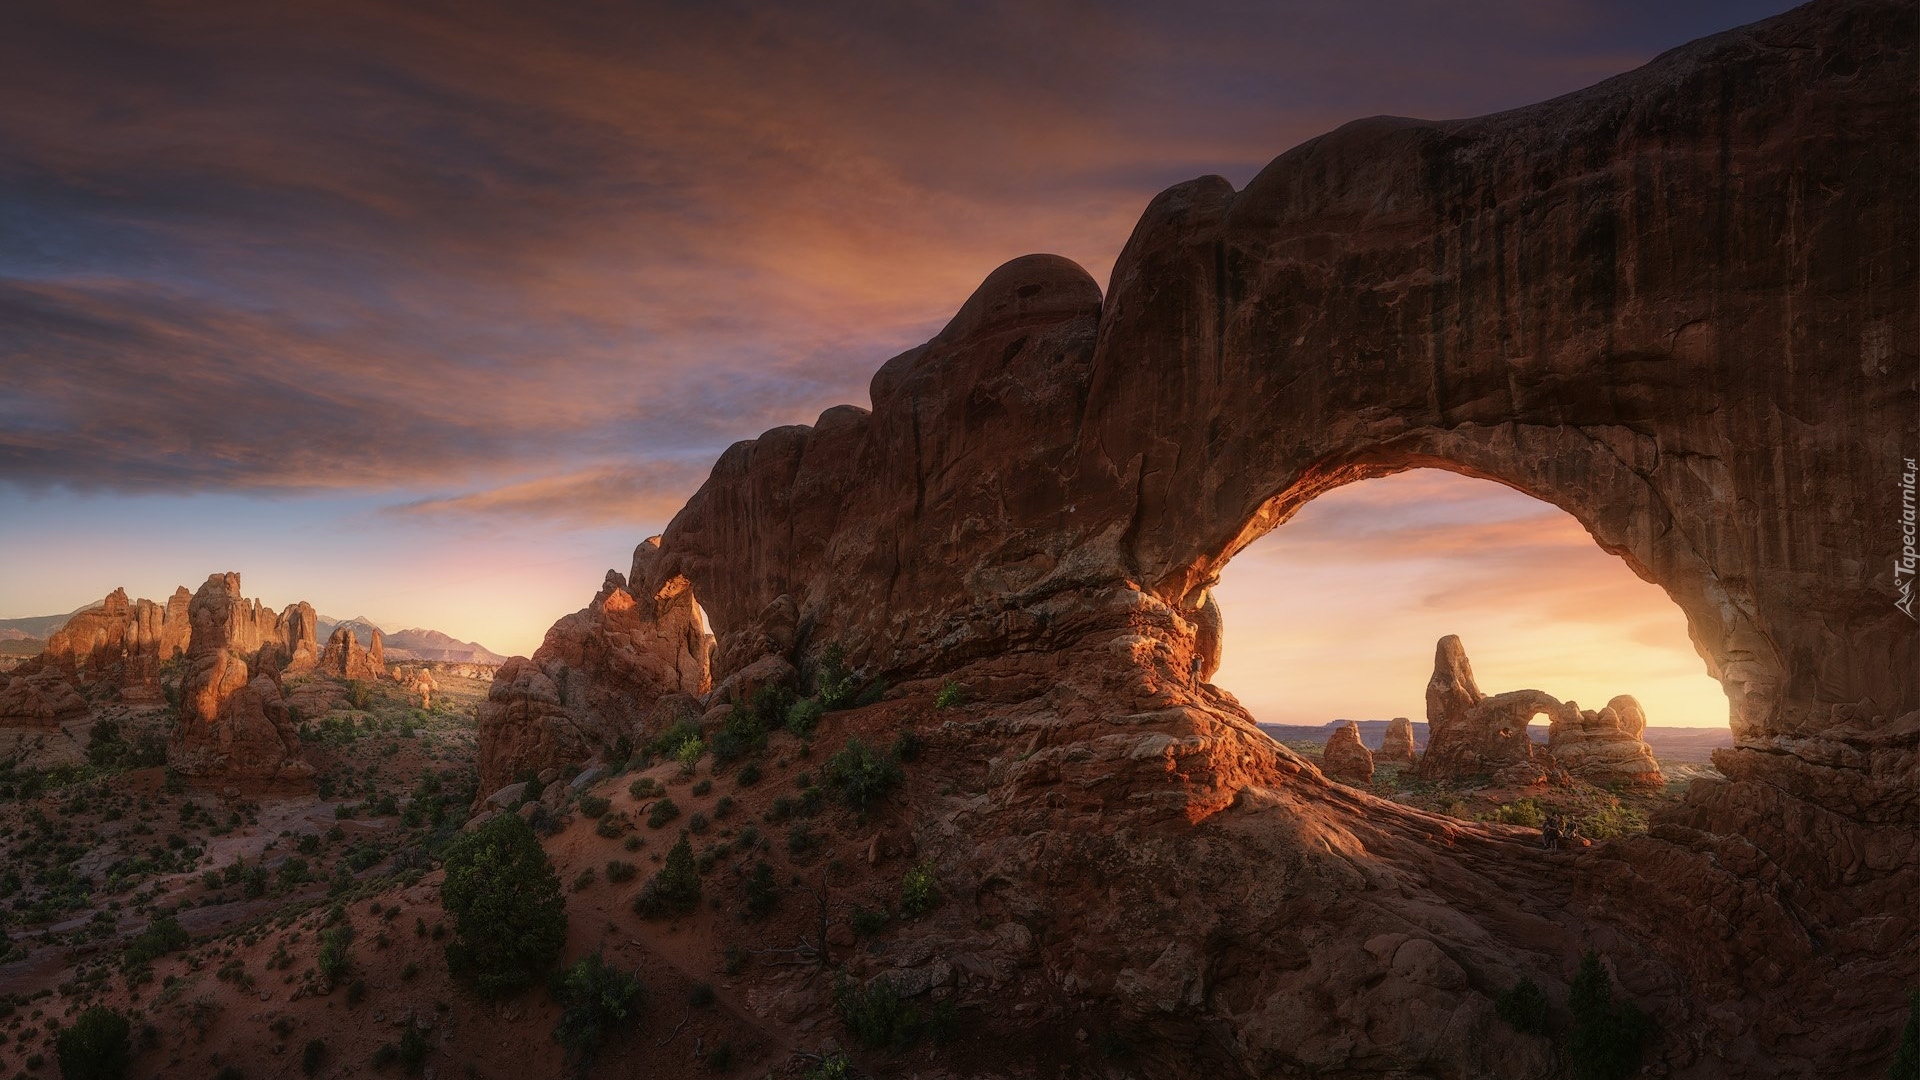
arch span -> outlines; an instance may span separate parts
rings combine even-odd
[[[1874,1068],[1920,959],[1910,899],[1920,887],[1920,634],[1892,602],[1898,481],[1917,383],[1915,26],[1899,0],[1819,3],[1670,52],[1643,69],[1548,103],[1468,121],[1364,120],[1295,148],[1239,192],[1217,177],[1181,184],[1151,202],[1105,292],[1070,260],[1032,255],[997,268],[934,339],[887,362],[872,379],[870,411],[846,405],[732,447],[619,589],[657,600],[684,578],[721,633],[703,666],[681,680],[719,688],[758,665],[803,667],[830,642],[908,695],[897,719],[925,724],[944,763],[984,779],[973,798],[915,804],[912,828],[994,917],[1077,912],[1076,933],[1036,945],[1050,978],[1195,1054],[1174,1073],[1228,1061],[1250,1075],[1444,1070],[1469,1075],[1540,1075],[1507,1059],[1489,995],[1600,941],[1660,1009],[1682,1074],[1850,1074]],[[1204,588],[1231,555],[1329,484],[1431,464],[1501,481],[1563,508],[1674,599],[1734,703],[1738,746],[1653,830],[1542,879],[1535,855],[1490,829],[1443,821],[1342,789],[1262,735],[1232,698],[1191,677],[1219,631]],[[1445,1047],[1397,1036],[1408,1013],[1382,972],[1405,966],[1468,1039]],[[539,657],[495,682],[500,731],[544,701]],[[958,677],[978,698],[966,723],[928,720],[940,682]],[[555,635],[611,625],[591,610]]]

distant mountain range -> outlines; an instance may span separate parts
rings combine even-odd
[[[1675,762],[1708,762],[1713,749],[1733,746],[1733,739],[1730,727],[1692,728],[1658,727],[1648,726],[1642,737],[1659,760]],[[1258,726],[1275,740],[1322,741],[1328,738],[1336,726],[1348,722],[1340,718],[1323,725],[1287,725],[1262,723]],[[1388,720],[1355,720],[1362,742],[1370,749],[1378,749],[1384,740]],[[1411,721],[1413,737],[1417,748],[1424,749],[1428,736],[1428,724],[1424,721]],[[1529,725],[1528,734],[1533,741],[1544,745],[1548,738],[1548,726],[1543,720]]]
[[[393,661],[439,661],[482,664],[501,664],[506,658],[474,642],[463,642],[437,630],[412,628],[390,633],[381,628],[384,638],[385,657]],[[66,614],[0,620],[0,656],[32,656],[44,651],[48,637],[63,626],[76,614],[98,605],[89,604]],[[362,616],[347,620],[336,620],[323,615],[317,618],[317,636],[323,643],[340,624],[349,626],[363,646],[369,643],[376,624]]]
[[[317,618],[317,637],[323,642],[341,626],[349,627],[362,646],[370,645],[372,632],[376,629],[382,630],[385,657],[390,660],[436,661],[484,664],[499,664],[508,659],[475,642],[463,642],[437,630],[421,628],[411,628],[388,632],[364,616],[339,621],[324,615]]]

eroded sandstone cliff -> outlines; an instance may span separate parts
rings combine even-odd
[[[578,754],[645,712],[655,684],[591,662],[615,619],[634,617],[632,670],[673,669],[679,690],[725,680],[770,656],[805,671],[829,644],[912,693],[951,679],[977,696],[954,741],[990,760],[977,798],[923,817],[917,842],[1006,915],[1047,924],[1071,896],[1075,927],[1041,944],[1036,979],[1124,1016],[1166,1051],[1151,1064],[1166,1071],[1539,1076],[1546,1059],[1493,1019],[1491,998],[1524,973],[1559,991],[1580,951],[1595,946],[1662,1023],[1661,1066],[1678,1075],[1854,1075],[1882,1063],[1920,965],[1919,633],[1893,606],[1886,536],[1860,523],[1893,522],[1902,437],[1916,404],[1915,25],[1902,3],[1820,3],[1670,52],[1641,70],[1530,108],[1467,121],[1362,120],[1288,151],[1239,192],[1216,176],[1177,186],[1152,201],[1117,263],[1107,293],[1067,259],[1030,255],[995,270],[938,336],[881,366],[869,410],[844,406],[729,448],[641,566],[555,630],[541,656],[502,668],[481,737],[496,776],[526,742]],[[1498,480],[1560,506],[1680,607],[1707,668],[1726,687],[1736,745],[1649,834],[1547,859],[1515,831],[1433,818],[1339,786],[1264,735],[1211,676],[1221,627],[1209,590],[1227,559],[1329,488],[1418,466]],[[653,614],[659,597],[697,596],[722,644],[711,672],[678,665],[687,628]],[[791,605],[790,643],[757,629],[782,602]],[[1524,738],[1505,747],[1512,768],[1535,767]],[[598,714],[573,702],[618,695]]]

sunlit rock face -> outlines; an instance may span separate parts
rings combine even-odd
[[[183,682],[181,714],[167,746],[168,766],[197,783],[229,785],[246,791],[306,788],[315,770],[300,757],[300,745],[276,678],[278,664],[270,659],[284,649],[284,622],[256,601],[244,598],[238,573],[214,574],[192,597],[188,615],[192,629],[186,654],[190,667]]]
[[[377,629],[372,630],[369,646],[362,648],[351,626],[341,625],[334,630],[314,666],[323,673],[339,678],[353,680],[376,680],[387,677],[384,659],[384,644],[382,632]]]
[[[514,657],[501,667],[479,712],[480,794],[483,798],[524,771],[577,762],[613,748],[623,736],[637,746],[650,731],[648,716],[665,696],[707,694],[710,640],[701,623],[692,590],[684,580],[670,580],[645,593],[631,592],[626,577],[610,570],[599,594],[586,609],[557,621],[531,659]],[[633,566],[640,575],[650,570],[659,550],[655,537],[637,547]]]
[[[830,643],[907,694],[957,680],[980,702],[963,733],[988,764],[978,801],[922,824],[922,843],[1007,913],[1078,920],[1036,958],[1050,978],[1170,1047],[1167,1070],[1536,1076],[1548,1070],[1492,1018],[1489,996],[1527,972],[1557,994],[1581,948],[1604,940],[1623,984],[1661,1018],[1664,1066],[1678,1075],[1845,1075],[1881,1067],[1920,956],[1910,898],[1920,890],[1920,634],[1893,606],[1890,553],[1902,440],[1916,397],[1914,25],[1903,4],[1817,4],[1673,51],[1639,71],[1528,109],[1467,121],[1363,120],[1294,148],[1239,192],[1217,177],[1176,186],[1152,201],[1117,263],[1107,295],[1069,260],[1031,255],[996,269],[934,339],[885,363],[871,382],[871,411],[846,405],[731,447],[626,584],[634,597],[691,587],[721,640],[714,681],[776,654],[804,673]],[[1707,667],[1726,687],[1737,745],[1651,835],[1602,845],[1543,872],[1538,848],[1342,789],[1260,733],[1230,695],[1206,682],[1220,627],[1208,593],[1225,561],[1326,489],[1419,466],[1497,480],[1561,507],[1680,606]],[[502,669],[496,706],[528,715],[562,706],[554,667]],[[1523,729],[1508,755],[1533,768],[1522,723],[1544,696],[1489,699]],[[791,645],[762,631],[781,597],[792,603]],[[523,736],[496,710],[481,753]]]
[[[1321,769],[1329,777],[1351,783],[1364,785],[1371,782],[1374,771],[1374,755],[1362,744],[1356,723],[1349,721],[1335,728],[1323,751]]]
[[[1623,694],[1613,698],[1601,710],[1581,710],[1571,703],[1551,718],[1548,750],[1555,762],[1573,776],[1599,785],[1657,789],[1666,781],[1651,750],[1641,737],[1646,727],[1646,717],[1636,698]]]

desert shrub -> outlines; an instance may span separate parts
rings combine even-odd
[[[902,914],[911,917],[916,917],[929,911],[938,904],[940,897],[931,862],[923,862],[907,871],[902,880],[900,907]]]
[[[965,689],[958,682],[949,681],[944,683],[935,700],[935,707],[943,709],[955,707],[964,703],[966,699]]]
[[[397,1048],[397,1059],[408,1074],[417,1075],[423,1073],[431,1048],[425,1037],[416,1026],[409,1025],[400,1038]]]
[[[365,683],[359,680],[348,680],[348,703],[353,710],[360,711],[367,711],[371,703],[371,688]]]
[[[454,935],[446,950],[450,970],[484,997],[499,997],[535,980],[557,957],[565,941],[567,913],[559,879],[530,826],[516,815],[499,815],[474,832],[463,835],[448,848],[444,861],[445,877],[441,892],[443,906],[454,921]]]
[[[900,1050],[912,1044],[920,1033],[922,1019],[918,1011],[904,1002],[894,987],[884,979],[877,979],[862,989],[842,974],[836,985],[834,998],[836,1010],[849,1033],[869,1048]]]
[[[1888,1073],[1889,1080],[1920,1080],[1920,989],[1908,993],[1909,1008],[1905,1024]]]
[[[598,818],[607,813],[610,807],[610,801],[604,797],[592,795],[582,795],[578,800],[578,807],[582,814],[591,818]]]
[[[1652,1035],[1652,1021],[1632,1003],[1613,1001],[1611,981],[1596,951],[1586,952],[1570,987],[1569,1001],[1572,1023],[1568,1049],[1577,1080],[1622,1080],[1636,1073],[1644,1045]]]
[[[662,868],[635,897],[632,909],[643,918],[661,918],[690,912],[698,905],[701,895],[701,886],[688,837],[684,832],[667,856]]]
[[[849,1080],[855,1075],[851,1061],[842,1053],[831,1053],[826,1055],[816,1064],[805,1070],[802,1080]]]
[[[772,912],[778,905],[780,897],[779,888],[771,865],[762,859],[757,864],[744,885],[745,905],[748,916],[754,918],[762,917]]]
[[[1543,1035],[1547,1033],[1549,1014],[1549,1004],[1545,994],[1531,978],[1523,976],[1514,986],[1500,994],[1496,1001],[1496,1009],[1501,1018],[1517,1031],[1532,1035]]]
[[[713,820],[723,820],[730,816],[735,806],[732,796],[723,795],[715,802],[712,813]]]
[[[833,711],[852,707],[859,694],[860,689],[858,677],[847,666],[845,648],[836,642],[824,648],[816,673],[817,697],[824,711]]]
[[[595,827],[596,835],[609,839],[617,839],[625,835],[631,826],[624,814],[605,813],[599,817]]]
[[[693,796],[698,797],[704,797],[712,791],[712,781],[709,779],[702,779],[691,786],[690,791]]]
[[[886,910],[871,910],[863,908],[855,908],[849,919],[850,927],[858,937],[871,937],[883,930],[890,917]]]
[[[328,1055],[328,1046],[323,1038],[315,1037],[307,1042],[302,1053],[302,1072],[309,1076],[316,1075],[325,1063]]]
[[[676,803],[670,798],[662,798],[652,805],[647,818],[647,823],[650,828],[659,829],[679,816],[680,810]]]
[[[635,864],[621,860],[614,859],[607,862],[605,868],[606,879],[611,883],[620,884],[631,880],[638,874]]]
[[[710,826],[710,822],[707,816],[701,812],[695,812],[689,817],[687,828],[695,834],[704,834]]]
[[[696,982],[690,989],[688,999],[691,1006],[697,1008],[709,1008],[716,1002],[716,994],[714,988],[710,983],[702,982]]]
[[[149,963],[160,956],[186,947],[191,941],[190,935],[180,925],[172,913],[164,913],[151,920],[148,927],[130,941],[122,954],[122,964],[129,967]]]
[[[741,766],[735,774],[736,785],[741,788],[750,787],[758,783],[762,776],[762,770],[757,762],[749,761]]]
[[[1645,813],[1631,806],[1615,805],[1584,815],[1578,820],[1579,833],[1591,839],[1609,839],[1646,831],[1648,824]]]
[[[890,749],[890,755],[899,762],[908,763],[916,761],[923,747],[923,741],[917,733],[911,730],[903,730],[897,736]]]
[[[786,846],[790,856],[797,859],[803,858],[818,850],[825,843],[822,834],[802,824],[796,824],[789,829]]]
[[[644,1002],[644,988],[636,974],[621,971],[605,963],[604,958],[597,952],[577,961],[554,979],[552,991],[564,1009],[552,1036],[562,1047],[569,1062],[584,1072],[591,1064],[606,1036],[638,1013]]]
[[[810,698],[795,701],[789,705],[782,722],[786,730],[798,738],[805,739],[811,736],[825,710],[820,701]]]
[[[1540,828],[1545,821],[1545,813],[1534,799],[1522,799],[1499,806],[1494,812],[1491,820],[1498,823],[1513,825],[1529,828]]]
[[[367,989],[364,979],[356,979],[348,986],[345,998],[348,1007],[356,1006],[364,999]]]
[[[903,774],[898,762],[890,755],[879,754],[859,737],[849,738],[845,746],[828,760],[824,768],[825,777],[846,804],[856,810],[863,811],[901,782]]]
[[[631,782],[628,788],[629,795],[637,801],[648,799],[662,793],[662,789],[656,780],[650,777],[640,777]]]
[[[311,874],[309,865],[306,859],[295,855],[282,863],[278,871],[279,879],[284,886],[292,886],[311,880]]]
[[[62,1080],[118,1080],[126,1075],[132,1056],[129,1021],[119,1013],[104,1007],[96,1006],[86,1010],[70,1025],[60,1030],[54,1040]]]
[[[595,883],[597,876],[595,868],[591,867],[586,867],[577,874],[571,885],[572,891],[582,891],[590,887]]]
[[[674,758],[679,764],[684,775],[691,776],[695,773],[699,759],[706,751],[706,746],[696,733],[689,736],[674,748]]]
[[[351,969],[350,945],[355,935],[351,923],[344,922],[320,933],[321,946],[316,957],[316,967],[320,974],[330,982],[336,982]]]

